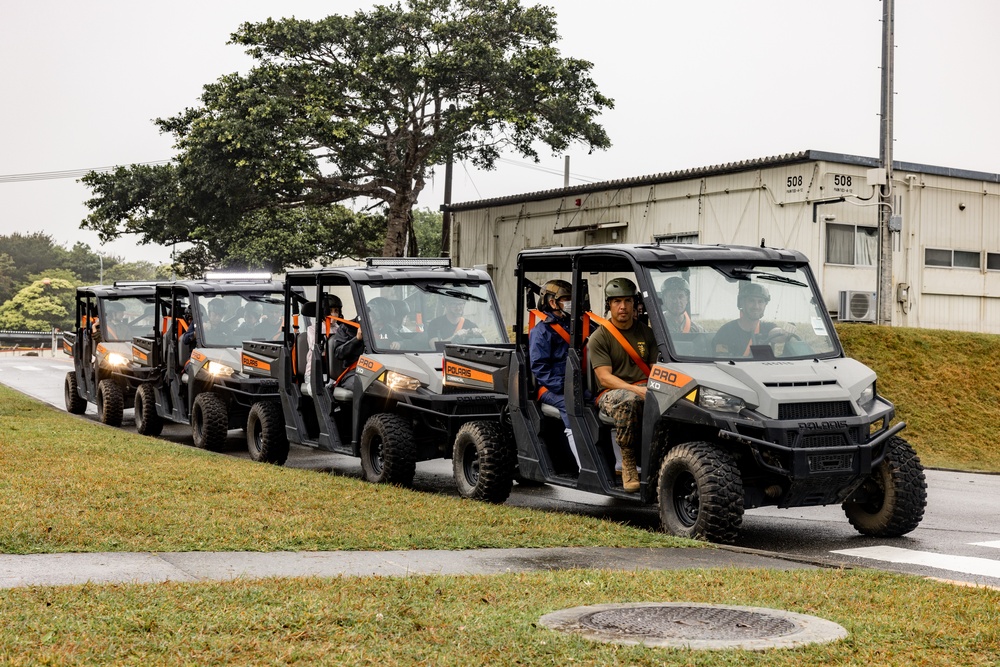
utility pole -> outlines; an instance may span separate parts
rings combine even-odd
[[[893,94],[894,32],[894,0],[882,0],[883,7],[881,119],[880,128],[880,165],[885,171],[885,183],[880,186],[879,201],[879,238],[878,319],[878,324],[891,325],[894,306],[892,298],[893,264],[893,233],[890,229],[890,219],[893,215],[892,202],[893,162]]]
[[[453,156],[450,152],[446,163],[445,176],[444,197],[442,221],[442,232],[440,257],[450,257],[450,237],[452,216],[449,208],[452,200],[453,160]]]

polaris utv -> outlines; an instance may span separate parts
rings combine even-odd
[[[360,458],[365,478],[372,483],[411,484],[417,461],[452,457],[461,495],[501,502],[510,494],[514,464],[512,448],[498,446],[502,436],[498,418],[506,406],[506,392],[488,393],[466,388],[445,388],[442,384],[443,348],[450,342],[465,341],[510,347],[489,276],[483,271],[452,268],[448,259],[368,258],[366,266],[288,271],[285,282],[284,326],[281,343],[246,341],[243,351],[244,373],[274,379],[280,384],[280,401],[261,401],[252,408],[248,428],[248,449],[255,460],[283,463],[290,442]]]
[[[893,424],[894,406],[877,393],[875,372],[845,356],[804,254],[767,248],[682,245],[615,245],[523,251],[518,255],[516,340],[509,371],[510,416],[516,440],[520,476],[538,481],[658,505],[664,530],[672,534],[721,542],[735,541],[746,509],[770,505],[785,508],[840,503],[852,525],[863,534],[882,537],[900,536],[916,528],[927,504],[924,471],[912,447],[899,434],[905,424]],[[585,350],[597,315],[589,312],[589,302],[605,304],[604,285],[637,284],[636,313],[653,328],[659,360],[649,370],[639,441],[635,448],[640,480],[638,493],[627,493],[615,471],[613,421],[594,407],[599,388]],[[528,355],[529,315],[539,284],[554,277],[571,281],[574,314],[566,365],[566,410],[580,460],[579,468],[570,453],[559,411],[539,401]]]
[[[63,350],[74,360],[74,371],[67,373],[64,386],[64,397],[67,411],[73,414],[84,414],[88,403],[96,403],[99,422],[113,426],[121,426],[124,409],[133,407],[136,388],[143,378],[142,370],[136,371],[131,364],[131,345],[134,336],[151,333],[154,328],[153,282],[121,281],[109,286],[78,287],[76,294],[75,321],[74,331],[63,333]]]
[[[199,448],[218,450],[225,445],[229,429],[244,428],[252,405],[259,400],[277,396],[277,383],[272,380],[248,376],[240,372],[242,341],[246,339],[271,340],[281,336],[282,286],[268,275],[250,274],[210,274],[203,280],[174,282],[157,286],[155,294],[155,320],[159,325],[151,336],[135,338],[131,347],[136,368],[144,369],[150,378],[138,387],[135,399],[136,427],[139,434],[159,435],[165,421],[191,425],[194,443]]]

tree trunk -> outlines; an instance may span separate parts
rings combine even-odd
[[[407,197],[399,196],[390,204],[387,217],[387,228],[383,250],[383,257],[399,257],[404,256],[407,245],[407,232],[410,231],[411,240],[413,235],[411,230],[412,224],[412,212]]]

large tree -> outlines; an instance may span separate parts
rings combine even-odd
[[[0,305],[0,328],[18,330],[45,331],[54,328],[68,329],[73,326],[76,287],[79,281],[69,280],[64,274],[63,277],[39,277],[15,294],[13,298]],[[53,273],[68,274],[64,269]]]
[[[197,240],[207,233],[233,233],[250,211],[316,207],[360,199],[385,206],[386,220],[383,254],[401,255],[412,232],[411,213],[430,170],[450,157],[490,169],[505,148],[535,158],[542,144],[559,153],[578,140],[591,149],[609,147],[608,136],[594,118],[613,101],[600,94],[589,74],[592,63],[559,55],[554,11],[544,6],[522,7],[518,0],[407,0],[406,5],[376,6],[371,11],[313,21],[286,19],[244,24],[231,38],[258,62],[246,75],[231,74],[205,87],[200,106],[157,122],[162,131],[175,135],[179,155],[173,165],[134,166],[83,178],[96,194],[88,203],[93,212],[83,224],[110,238],[126,232],[138,232],[146,242]]]

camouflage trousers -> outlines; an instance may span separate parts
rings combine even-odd
[[[600,411],[614,420],[615,424],[617,444],[623,453],[623,459],[627,457],[626,451],[633,455],[628,458],[634,459],[635,448],[634,444],[641,425],[643,404],[643,399],[632,391],[625,389],[615,389],[604,392],[600,398],[598,404]]]

